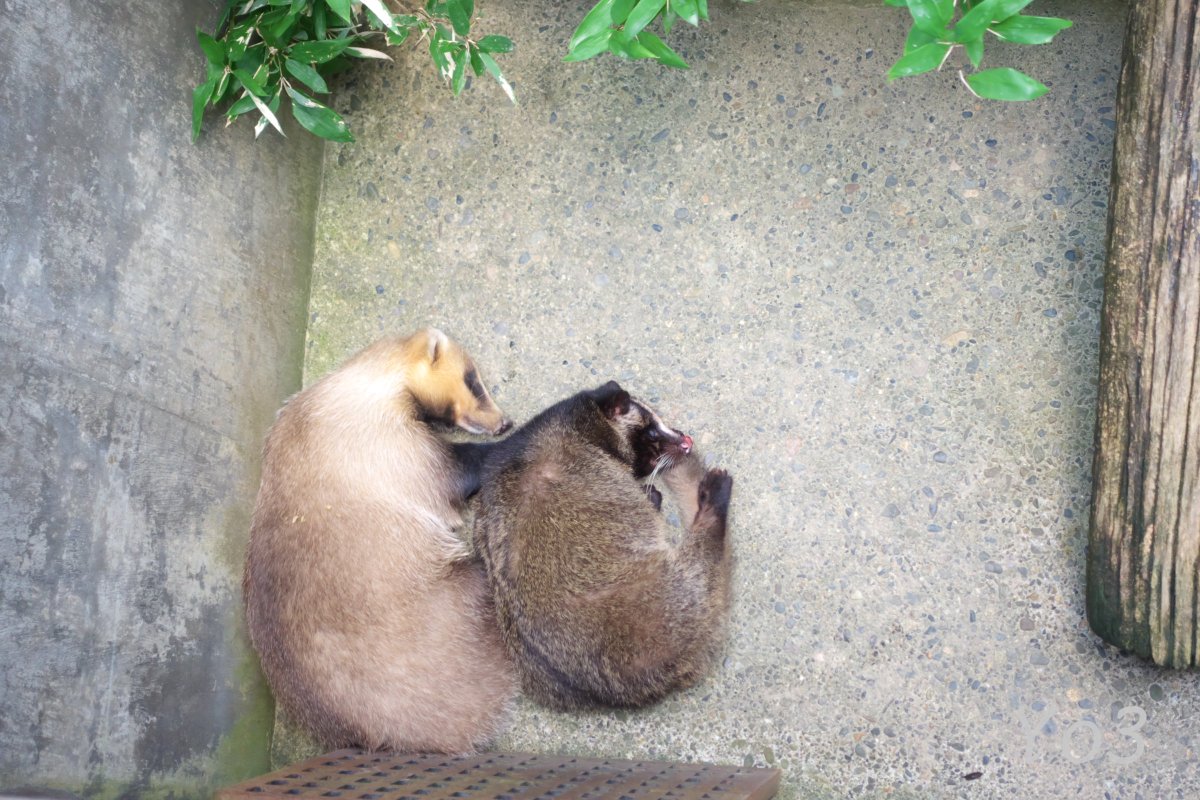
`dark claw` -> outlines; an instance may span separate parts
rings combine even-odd
[[[651,504],[657,511],[661,511],[662,495],[660,491],[654,486],[650,484],[646,484],[646,492]]]
[[[722,515],[726,514],[731,498],[733,479],[724,469],[710,469],[705,475],[701,482],[699,489],[699,505],[701,509],[710,507]]]

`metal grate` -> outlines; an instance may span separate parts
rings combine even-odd
[[[366,752],[347,748],[301,762],[278,771],[217,791],[216,800],[254,800],[304,798],[352,800],[446,800],[450,798],[470,800],[676,800],[766,800],[773,796],[782,777],[778,769],[742,768],[688,763],[577,758],[542,755],[487,753],[470,756],[420,755]]]

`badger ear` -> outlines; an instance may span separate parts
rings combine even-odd
[[[630,410],[631,396],[615,381],[611,381],[592,391],[591,395],[601,410],[608,418],[613,419],[626,413]]]
[[[428,360],[431,365],[435,364],[449,343],[448,337],[441,331],[435,328],[429,328],[426,332],[428,340]]]

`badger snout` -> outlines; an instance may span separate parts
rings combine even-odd
[[[497,413],[493,415],[468,415],[459,419],[458,425],[469,433],[480,435],[486,434],[499,435],[508,431],[514,426],[512,420]]]

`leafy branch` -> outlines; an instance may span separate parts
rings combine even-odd
[[[986,34],[990,33],[1002,41],[1031,45],[1049,43],[1059,31],[1072,26],[1071,21],[1059,18],[1027,16],[1019,13],[1033,0],[884,0],[886,5],[907,8],[914,20],[904,45],[904,54],[887,72],[888,80],[921,74],[942,68],[955,48],[962,47],[973,68],[977,70],[982,61]],[[1014,68],[993,68],[958,76],[976,97],[1013,101],[1031,100],[1044,95],[1049,89],[1037,80]]]
[[[391,59],[381,48],[401,45],[412,39],[426,43],[435,69],[456,97],[466,85],[469,69],[475,76],[490,75],[514,103],[514,92],[493,56],[511,52],[513,41],[501,35],[473,36],[474,0],[429,0],[409,13],[392,13],[382,0],[228,0],[215,35],[196,32],[206,60],[206,78],[193,92],[193,139],[199,135],[205,109],[223,106],[227,125],[246,114],[257,112],[256,138],[270,125],[283,134],[278,114],[285,95],[298,122],[317,137],[348,143],[354,139],[344,118],[312,96],[329,93],[326,78],[347,68],[352,59]],[[907,8],[913,21],[901,56],[886,73],[889,81],[941,69],[956,48],[962,48],[975,71],[958,76],[976,97],[1003,100],[1031,100],[1048,92],[1046,85],[1012,67],[980,70],[987,33],[1002,41],[1031,45],[1048,43],[1072,22],[1064,19],[1020,14],[1033,0],[883,0],[886,5]],[[573,32],[564,61],[579,62],[608,52],[624,59],[650,59],[670,67],[687,69],[687,63],[649,28],[657,23],[666,37],[680,20],[695,27],[708,18],[708,0],[598,0]]]
[[[607,52],[625,59],[653,59],[666,66],[684,69],[688,68],[687,63],[647,27],[656,21],[660,22],[664,35],[668,35],[678,19],[698,27],[701,20],[708,20],[708,0],[600,0],[588,13],[572,35],[564,62],[583,61]]]
[[[342,142],[354,141],[345,119],[311,95],[329,93],[326,78],[347,68],[352,59],[391,59],[380,47],[402,45],[411,38],[427,41],[432,63],[457,97],[466,84],[468,66],[475,76],[490,75],[514,103],[514,93],[493,55],[511,52],[513,43],[505,36],[489,35],[476,39],[471,34],[475,0],[429,0],[411,13],[393,14],[381,0],[228,0],[215,36],[197,30],[197,38],[206,58],[206,78],[193,92],[193,139],[199,135],[205,108],[228,104],[224,111],[227,125],[244,115],[255,111],[260,115],[255,125],[256,139],[268,125],[283,133],[277,116],[285,94],[294,117],[305,129],[322,138]]]

